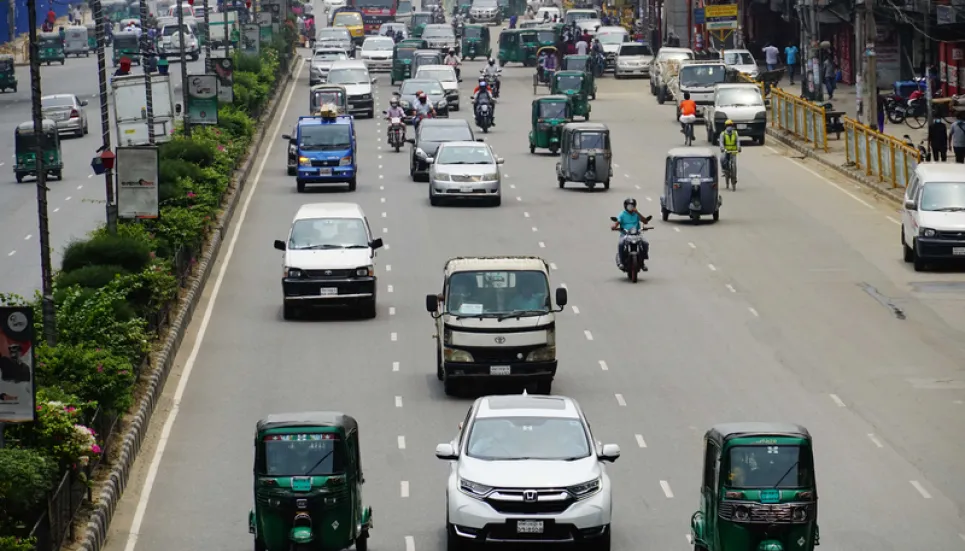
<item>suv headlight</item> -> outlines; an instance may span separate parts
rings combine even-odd
[[[582,484],[575,485],[568,488],[566,490],[578,499],[583,499],[601,491],[602,483],[601,477],[596,479]]]
[[[366,276],[370,277],[374,276],[374,268],[373,264],[368,266],[361,267],[355,270],[355,275],[361,277],[366,277]]]
[[[920,235],[924,236],[925,237],[933,237],[936,235],[936,231],[934,229],[926,228],[921,228],[920,231]]]
[[[493,488],[464,479],[460,477],[459,480],[459,490],[472,497],[478,498],[480,499],[486,497],[493,489]]]
[[[526,361],[530,362],[553,361],[556,357],[556,346],[545,346],[532,351],[526,356]]]
[[[304,274],[302,270],[297,268],[292,268],[288,267],[284,269],[284,277],[289,278],[301,278]]]
[[[474,360],[472,355],[468,352],[463,350],[448,348],[444,348],[444,359],[449,362],[458,363],[472,363]]]

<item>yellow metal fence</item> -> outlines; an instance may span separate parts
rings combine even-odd
[[[920,159],[917,149],[892,136],[877,131],[851,118],[843,117],[842,119],[845,129],[845,140],[847,161],[869,176],[875,177],[881,182],[890,183],[893,188],[905,188]]]
[[[778,88],[772,88],[770,94],[771,126],[784,130],[793,136],[809,143],[815,148],[828,151],[825,111],[823,107],[791,95]]]

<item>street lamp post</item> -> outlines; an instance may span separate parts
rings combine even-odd
[[[111,138],[108,93],[106,55],[105,56],[106,42],[102,5],[100,0],[93,0],[91,5],[95,24],[97,43],[97,53],[100,111],[102,134],[102,146],[101,151],[109,151],[111,147]],[[114,189],[113,171],[110,167],[104,172],[105,180],[106,214],[107,229],[110,234],[116,233],[117,225],[117,214]]]

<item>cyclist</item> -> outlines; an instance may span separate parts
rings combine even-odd
[[[689,92],[684,92],[684,98],[680,103],[679,107],[681,127],[681,132],[693,139],[693,125],[696,119],[697,111],[696,101],[692,100]]]
[[[740,139],[732,120],[725,121],[725,129],[720,136],[719,144],[722,155],[721,160],[721,168],[730,172],[731,161],[741,150]],[[735,190],[737,180],[736,167],[731,174]],[[729,180],[726,187],[729,189],[731,185]]]

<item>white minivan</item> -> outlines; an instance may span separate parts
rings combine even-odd
[[[346,60],[333,62],[329,71],[326,82],[330,84],[337,84],[345,87],[348,98],[348,106],[350,114],[362,113],[366,118],[374,118],[374,102],[372,85],[378,80],[371,77],[364,61],[360,60]]]
[[[901,233],[904,261],[913,263],[915,271],[923,271],[930,261],[965,259],[965,164],[924,163],[917,166],[906,188]]]

